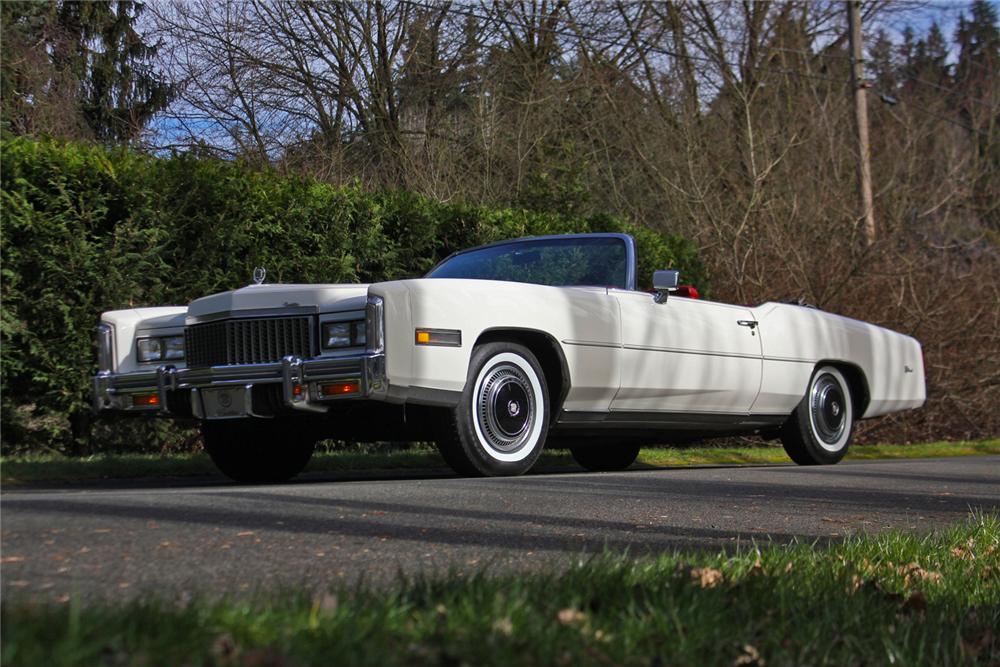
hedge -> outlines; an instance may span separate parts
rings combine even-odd
[[[368,192],[359,186],[338,187],[312,179],[252,169],[242,164],[184,154],[159,158],[122,149],[17,138],[2,141],[2,204],[2,323],[2,448],[5,453],[48,447],[74,453],[115,444],[87,442],[91,426],[89,379],[96,367],[92,333],[100,312],[119,308],[186,303],[197,297],[247,284],[255,266],[267,266],[269,282],[367,282],[420,275],[453,250],[495,240],[526,235],[613,230],[635,235],[639,247],[640,277],[648,279],[654,268],[679,267],[686,279],[705,288],[705,275],[693,243],[675,236],[665,236],[615,217],[572,218],[554,214],[440,202],[405,192]]]

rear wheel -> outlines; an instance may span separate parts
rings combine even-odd
[[[781,430],[781,439],[785,449],[792,460],[801,465],[834,464],[841,460],[847,452],[853,432],[854,415],[852,399],[848,384],[840,370],[832,366],[824,366],[817,369],[812,376],[807,393]]]
[[[477,347],[473,352],[465,389],[457,406],[450,411],[449,418],[438,440],[438,447],[445,461],[459,474],[478,476],[518,475],[527,471],[537,459],[545,442],[549,417],[549,404],[543,371],[534,355],[524,346],[512,343],[489,343]]]
[[[202,423],[202,433],[205,448],[214,463],[223,474],[239,483],[275,483],[287,481],[301,472],[309,462],[316,442],[312,436],[297,432],[296,425],[292,420],[239,419],[231,420],[206,421]]]
[[[576,462],[584,468],[590,471],[619,471],[628,468],[636,460],[640,447],[636,445],[625,443],[611,445],[571,447],[570,452]]]

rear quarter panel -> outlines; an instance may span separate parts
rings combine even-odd
[[[841,363],[857,367],[862,373],[867,384],[870,400],[862,418],[869,418],[895,411],[920,407],[926,399],[922,348],[914,338],[877,326],[815,309],[783,304],[767,303],[753,309],[759,324],[764,362],[761,390],[753,412],[789,413],[805,394],[811,374],[816,365],[824,361]]]

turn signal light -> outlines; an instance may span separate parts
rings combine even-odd
[[[132,396],[132,403],[133,407],[150,407],[159,405],[159,395],[154,393],[152,394],[136,394]]]
[[[324,396],[332,396],[345,395],[359,393],[360,389],[359,381],[354,380],[345,382],[320,384],[320,393]]]
[[[415,332],[415,343],[419,345],[429,345],[461,347],[461,330],[435,329],[417,329]]]

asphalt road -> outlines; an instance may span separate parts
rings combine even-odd
[[[900,461],[851,462],[829,467],[764,466],[683,468],[603,474],[565,473],[502,479],[417,478],[338,481],[328,477],[271,487],[235,486],[216,479],[184,483],[151,481],[138,485],[5,491],[0,499],[3,597],[66,600],[68,594],[120,598],[152,592],[174,598],[196,593],[236,593],[289,584],[315,587],[338,581],[387,580],[399,573],[491,568],[515,570],[569,562],[578,557],[603,550],[654,553],[677,548],[727,548],[750,541],[838,538],[856,532],[899,528],[921,531],[962,519],[975,507],[1000,512],[1000,456]]]

